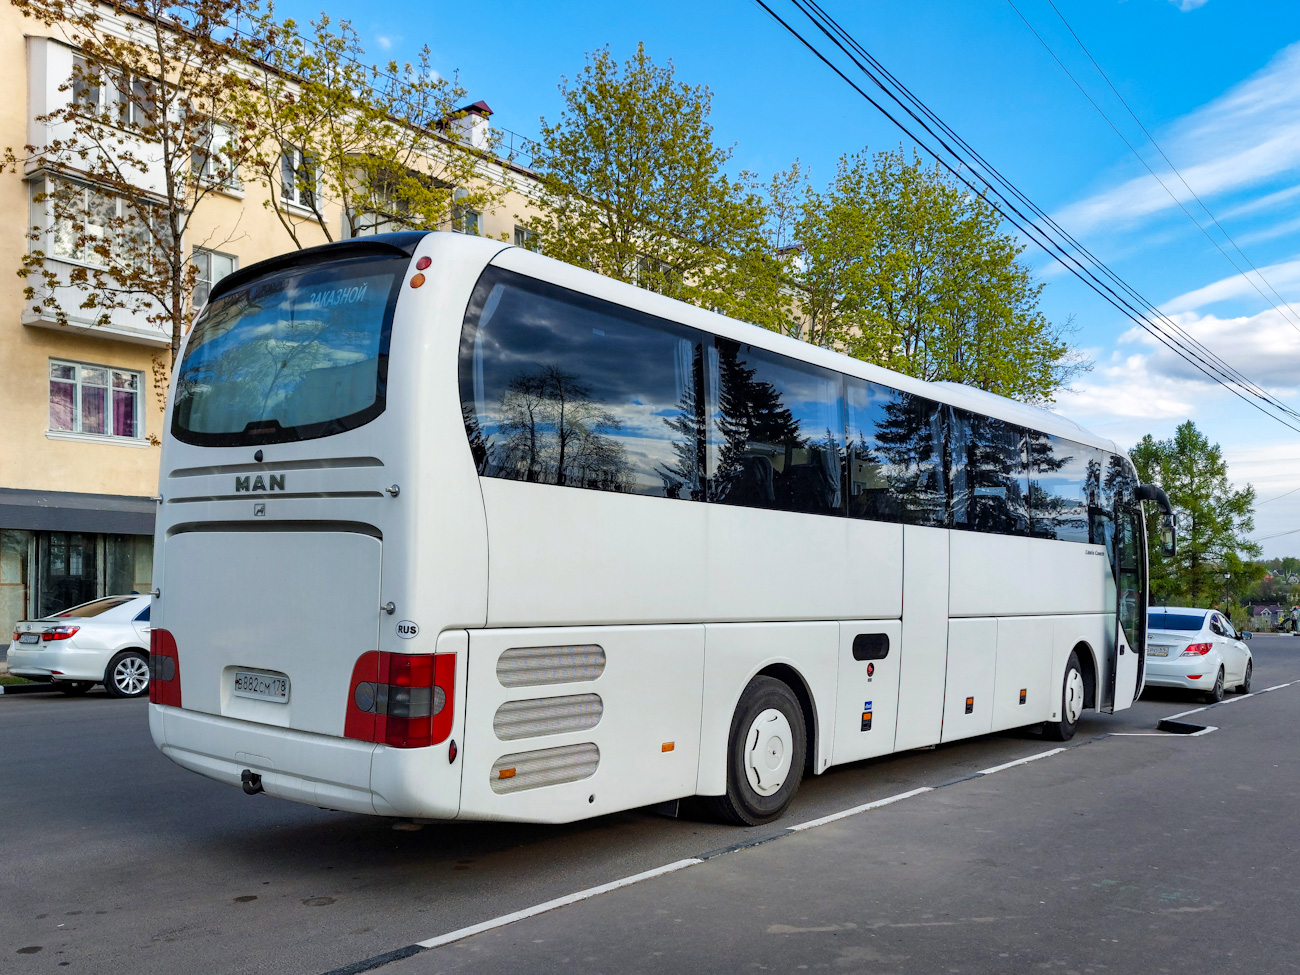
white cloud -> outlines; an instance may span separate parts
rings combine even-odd
[[[1271,301],[1274,297],[1265,283],[1252,276],[1251,281],[1239,274],[1235,274],[1176,297],[1161,306],[1168,314],[1195,311],[1216,303],[1233,299],[1259,297],[1256,287],[1269,295]],[[1283,293],[1289,288],[1300,286],[1300,258],[1263,267],[1259,269],[1269,286]],[[1295,318],[1300,319],[1300,309],[1296,310]]]
[[[1197,9],[1205,4],[1209,0],[1169,0],[1173,3],[1178,6],[1181,12],[1188,12]]]
[[[1170,316],[1183,330],[1214,351],[1225,361],[1285,401],[1293,400],[1300,389],[1300,329],[1294,327],[1275,310],[1269,309],[1254,315],[1226,318],[1188,312]],[[1146,367],[1152,374],[1178,380],[1208,381],[1198,369],[1144,331],[1134,328],[1120,338],[1121,344],[1136,343],[1148,350],[1145,354]]]
[[[1183,119],[1159,140],[1191,186],[1203,198],[1256,186],[1300,170],[1300,42],[1282,49],[1265,68]],[[1076,234],[1102,227],[1129,223],[1167,211],[1177,205],[1169,191],[1196,211],[1187,189],[1166,169],[1161,173],[1169,192],[1147,173],[1073,204],[1056,214],[1057,221]]]
[[[394,42],[392,38],[384,35],[378,35],[376,38],[376,43],[382,50],[387,51],[393,47]]]

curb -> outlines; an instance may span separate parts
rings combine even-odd
[[[21,694],[32,693],[41,691],[50,692],[57,690],[52,684],[46,683],[30,683],[32,684],[12,685],[0,685],[0,696],[8,694]]]

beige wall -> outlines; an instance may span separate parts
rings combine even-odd
[[[0,230],[0,405],[0,487],[25,489],[150,496],[157,493],[158,447],[49,439],[49,359],[57,358],[138,371],[144,375],[141,403],[144,435],[162,435],[163,402],[152,386],[152,358],[160,349],[115,338],[21,323],[24,282],[16,275],[28,243],[24,234],[29,221],[28,187],[20,174],[0,173],[0,211],[10,216]],[[187,233],[186,247],[202,246],[236,255],[242,267],[290,249],[293,245],[274,213],[265,207],[266,190],[249,178],[242,197],[221,194],[208,197]],[[0,147],[12,147],[21,158],[28,131],[28,86],[25,34],[60,35],[17,13],[11,4],[0,4],[0,89],[8,95],[0,104]],[[484,233],[512,241],[516,213],[527,212],[528,200],[512,191],[495,213],[485,214]],[[301,238],[305,244],[325,243],[325,237],[311,221],[301,220]],[[329,213],[331,233],[337,238],[341,232],[341,213]],[[489,177],[500,180],[504,174],[495,168]]]

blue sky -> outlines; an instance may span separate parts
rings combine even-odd
[[[1176,205],[1059,67],[1006,0],[820,0],[832,15],[960,134],[1124,278],[1222,357],[1296,408],[1300,408],[1300,331],[1266,303]],[[528,136],[561,112],[557,81],[580,71],[585,53],[606,44],[622,59],[642,40],[656,61],[672,59],[682,80],[711,87],[717,140],[735,144],[735,166],[767,176],[798,158],[823,183],[843,153],[907,144],[898,131],[771,20],[752,0],[532,3],[475,4],[394,0],[379,6],[344,0],[326,7],[331,16],[352,19],[374,59],[409,57],[427,43],[440,73],[457,74],[472,98],[489,102],[496,124]],[[1251,261],[1300,315],[1300,3],[1260,0],[1055,0],[1058,7],[1149,131]],[[1300,491],[1274,502],[1269,500],[1300,486],[1300,437],[1188,371],[1178,359],[1133,332],[1132,323],[1038,252],[1028,253],[1046,283],[1043,309],[1056,321],[1075,315],[1078,342],[1097,366],[1058,399],[1056,409],[1127,447],[1147,432],[1163,438],[1189,416],[1226,451],[1233,480],[1257,487],[1256,537],[1300,528]],[[1188,196],[1059,21],[1048,0],[1015,0],[1015,5],[1180,198]],[[1262,542],[1267,556],[1300,552],[1299,533]],[[305,19],[321,7],[320,1],[294,0],[280,9]],[[786,0],[768,0],[785,17],[798,18]]]

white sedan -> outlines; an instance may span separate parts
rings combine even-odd
[[[138,697],[147,693],[149,684],[150,598],[147,594],[106,597],[76,606],[55,615],[34,621],[21,621],[16,624],[7,658],[10,674],[48,683],[71,695],[86,693],[95,683],[103,683],[110,697]]]
[[[1238,634],[1224,615],[1215,610],[1152,606],[1148,612],[1148,637],[1146,655],[1146,685],[1202,691],[1212,703],[1223,699],[1225,688],[1234,688],[1243,694],[1250,691],[1253,668],[1252,654],[1244,641],[1250,639],[1250,633]]]

